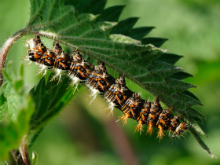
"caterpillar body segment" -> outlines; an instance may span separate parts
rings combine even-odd
[[[42,54],[40,61],[39,59],[39,63],[44,65],[48,67],[50,68],[48,69],[52,69],[55,62],[55,59],[56,57],[54,52],[48,49],[47,50],[43,55]]]
[[[188,124],[184,123],[180,123],[179,118],[183,115],[178,115],[180,116],[175,116],[171,119],[170,124],[170,131],[173,133],[172,138],[176,138],[174,137],[181,135],[181,133],[185,132],[189,126]]]
[[[66,53],[63,52],[65,51],[63,51],[61,46],[60,46],[58,41],[55,41],[53,45],[54,45],[53,50],[54,53],[56,58],[55,57],[54,67],[55,69],[59,69],[68,71],[70,69],[70,65],[73,57],[70,55]]]
[[[158,129],[158,136],[156,136],[160,139],[162,139],[164,135],[164,131],[168,130],[169,128],[170,120],[172,116],[171,113],[171,107],[170,109],[166,109],[161,112],[157,121],[156,125]]]
[[[91,91],[91,95],[89,96],[93,97],[90,103],[96,98],[98,94],[103,93],[110,87],[110,84],[112,84],[114,80],[114,78],[108,74],[105,66],[104,63],[100,63],[94,67],[94,69],[86,80],[85,83],[85,84]]]
[[[100,63],[100,64],[95,66],[94,71],[92,71],[85,83],[85,85],[89,87],[90,88],[92,88],[98,90],[99,92],[103,92],[107,91],[110,86],[110,84],[113,84],[114,79],[108,74],[105,66],[104,63]]]
[[[70,65],[72,60],[72,56],[66,53],[64,53],[64,52],[58,41],[54,41],[53,46],[53,51],[55,55],[55,59],[53,67],[56,74],[54,76],[51,80],[51,81],[58,77],[59,77],[59,79],[58,84],[61,79],[61,75],[64,73],[67,73],[70,68]]]
[[[147,124],[148,114],[149,116],[151,106],[151,102],[149,101],[147,101],[145,100],[139,114],[138,118],[135,120],[139,123],[138,124],[135,129],[135,132],[141,132],[139,133],[143,132],[143,124]]]
[[[106,92],[104,92],[104,97],[108,103],[109,105],[110,113],[113,113],[114,106],[115,107],[119,108],[126,102],[127,98],[131,97],[132,93],[126,86],[125,79],[123,76],[119,76],[119,78],[115,80],[115,84],[112,84]]]
[[[156,100],[151,103],[150,113],[149,113],[147,121],[148,128],[147,132],[151,135],[153,131],[153,127],[155,127],[158,120],[159,116],[162,112],[163,110],[159,102],[159,97],[157,97]]]
[[[122,107],[121,109],[123,113],[123,117],[119,118],[124,122],[125,125],[127,122],[128,118],[132,118],[136,120],[137,120],[138,117],[140,113],[140,109],[142,106],[142,100],[139,94],[137,93],[133,93],[131,97],[129,98],[128,99]]]
[[[81,80],[86,80],[94,69],[94,66],[85,61],[83,57],[80,53],[79,51],[75,51],[73,57],[73,59],[70,65],[70,68],[68,72],[69,75],[72,76],[79,78]]]
[[[27,45],[29,48],[28,50],[29,60],[33,62],[38,62],[46,51],[46,48],[41,41],[40,36],[38,35],[36,35],[35,38],[31,39],[27,41]]]

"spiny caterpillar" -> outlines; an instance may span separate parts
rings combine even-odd
[[[35,38],[28,40],[28,60],[37,64],[40,68],[39,74],[40,73],[46,74],[47,70],[52,70],[56,73],[52,80],[58,77],[60,82],[62,72],[63,73],[66,73],[72,81],[72,85],[76,85],[75,90],[80,82],[86,86],[92,91],[93,101],[96,97],[98,93],[103,94],[104,98],[109,104],[110,113],[114,112],[113,111],[114,107],[116,107],[122,111],[123,116],[118,119],[125,123],[126,125],[128,118],[132,118],[138,122],[135,131],[143,132],[143,125],[145,124],[149,126],[147,132],[151,135],[153,131],[153,127],[157,127],[158,129],[157,137],[161,140],[164,135],[164,131],[169,130],[172,134],[173,138],[180,135],[188,128],[188,124],[180,122],[181,115],[177,116],[173,116],[171,113],[172,108],[164,109],[164,111],[159,102],[159,97],[157,97],[155,101],[152,102],[142,99],[139,94],[131,91],[126,85],[125,79],[121,74],[118,79],[114,79],[111,75],[108,74],[104,63],[100,63],[95,66],[85,61],[81,53],[77,50],[73,52],[73,55],[68,54],[63,51],[58,41],[54,41],[53,50],[47,49],[41,41],[39,34],[35,34]]]

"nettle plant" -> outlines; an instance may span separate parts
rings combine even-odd
[[[197,123],[201,121],[204,117],[191,106],[198,105],[202,105],[199,99],[187,90],[195,86],[181,80],[193,76],[182,69],[174,65],[182,56],[169,53],[165,50],[158,48],[167,40],[162,38],[154,38],[150,37],[144,38],[154,27],[148,27],[132,28],[138,19],[136,18],[128,18],[119,22],[118,19],[124,7],[125,6],[116,6],[105,8],[106,0],[66,0],[65,2],[61,0],[30,0],[31,6],[30,19],[28,25],[14,34],[6,41],[1,50],[0,63],[1,71],[0,75],[1,79],[0,120],[0,160],[7,160],[8,164],[36,164],[36,155],[32,154],[32,158],[29,158],[28,147],[33,144],[38,135],[48,122],[62,110],[73,97],[74,87],[68,87],[72,80],[67,75],[62,75],[62,80],[58,84],[59,79],[51,80],[54,69],[40,80],[38,84],[28,92],[24,85],[23,73],[24,67],[22,64],[18,76],[11,74],[10,67],[10,63],[5,70],[5,62],[7,54],[14,42],[23,36],[37,34],[44,37],[58,41],[69,48],[74,50],[78,50],[86,59],[90,58],[103,63],[109,68],[131,80],[156,97],[168,107],[172,107],[172,113],[177,116],[181,117],[181,121],[187,125],[187,131],[191,133],[202,147],[211,157],[215,157],[210,150],[201,139],[199,134],[206,136]],[[28,46],[33,52],[35,45],[34,40],[28,42]],[[135,117],[126,116],[135,119]],[[131,103],[135,108],[135,104]],[[117,79],[118,77],[111,77]]]

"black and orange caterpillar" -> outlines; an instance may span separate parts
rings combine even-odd
[[[109,105],[110,113],[114,112],[113,111],[114,107],[116,107],[122,111],[123,116],[118,119],[121,120],[126,124],[129,117],[139,122],[135,130],[136,131],[142,132],[144,123],[149,126],[147,132],[151,135],[153,131],[153,127],[158,127],[158,133],[157,137],[161,140],[164,135],[164,131],[169,130],[172,134],[173,138],[182,134],[188,128],[188,124],[180,121],[181,115],[177,116],[173,116],[171,113],[172,108],[164,109],[161,107],[158,96],[155,101],[152,102],[142,99],[139,94],[131,91],[126,85],[125,79],[121,74],[118,79],[114,79],[111,75],[108,74],[104,63],[100,63],[95,66],[85,61],[82,55],[78,50],[73,52],[73,55],[68,54],[63,51],[58,41],[54,41],[53,50],[47,49],[41,41],[39,34],[35,34],[35,38],[28,40],[28,56],[29,60],[36,63],[40,68],[40,73],[44,71],[44,75],[48,69],[52,70],[56,73],[52,80],[57,77],[61,78],[61,73],[65,73],[69,76],[72,81],[72,85],[76,85],[76,89],[80,82],[85,84],[92,92],[92,96],[94,96],[94,100],[98,93],[102,93],[105,99]]]

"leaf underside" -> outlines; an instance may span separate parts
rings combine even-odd
[[[65,2],[61,0],[30,0],[31,6],[31,10],[30,19],[27,27],[29,34],[38,33],[48,38],[55,39],[73,49],[77,49],[86,56],[105,63],[110,68],[125,76],[155,96],[159,96],[161,101],[169,107],[173,107],[173,112],[184,115],[184,120],[193,126],[190,129],[203,148],[207,151],[207,146],[201,144],[201,140],[197,133],[205,134],[201,129],[195,129],[194,124],[198,126],[196,123],[205,117],[191,106],[198,105],[202,105],[199,99],[187,90],[196,86],[182,81],[184,79],[193,76],[182,69],[174,65],[182,56],[174,54],[168,53],[164,50],[159,48],[167,39],[162,38],[144,37],[155,27],[146,27],[132,28],[139,19],[135,17],[123,20],[117,23],[120,15],[123,10],[124,6],[114,6],[105,9],[106,0],[66,0]],[[30,91],[32,97],[35,104],[35,111],[30,123],[30,143],[33,141],[42,129],[44,124],[62,109],[72,97],[73,89],[66,90],[69,79],[65,77],[57,86],[57,81],[50,82],[45,77],[40,80],[37,86]]]
[[[73,96],[74,90],[70,85],[71,83],[69,78],[65,76],[63,76],[62,81],[60,81],[58,86],[58,80],[52,81],[49,80],[55,75],[51,74],[50,74],[48,78],[47,77],[43,77],[39,82],[35,88],[34,88],[30,91],[30,95],[32,96],[35,103],[35,109],[36,109],[33,115],[32,116],[30,123],[31,126],[30,131],[30,137],[28,143],[32,144],[36,137],[42,129],[45,124],[53,117],[61,111],[66,104],[70,101]]]

